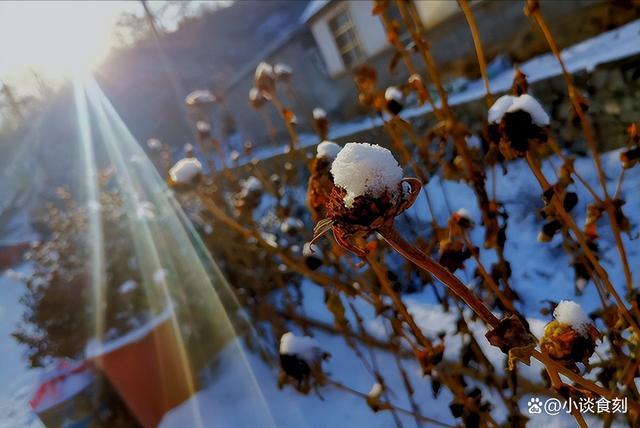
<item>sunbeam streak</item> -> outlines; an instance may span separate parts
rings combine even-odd
[[[104,301],[104,250],[101,246],[98,192],[98,171],[96,156],[96,140],[102,141],[104,147],[99,148],[113,169],[114,186],[122,197],[132,244],[140,270],[149,314],[158,314],[171,307],[171,326],[178,348],[182,379],[191,396],[202,384],[197,374],[206,373],[214,354],[232,356],[232,364],[239,387],[232,393],[237,394],[237,399],[256,404],[257,408],[250,408],[251,416],[259,426],[275,426],[271,412],[234,329],[232,318],[236,319],[240,309],[229,286],[197,235],[195,230],[148,158],[95,81],[90,78],[81,82],[76,80],[76,101],[87,180],[87,205],[91,207],[90,228],[94,296],[95,338],[100,344],[104,337],[103,312],[110,303]],[[193,418],[192,425],[199,427],[215,425],[215,421],[202,421],[198,398],[189,401]],[[168,391],[176,387],[163,378],[163,388]],[[155,355],[159,360],[164,359],[160,349]],[[215,370],[207,376],[216,378]],[[220,414],[224,410],[220,402]],[[243,325],[244,330],[251,327]]]

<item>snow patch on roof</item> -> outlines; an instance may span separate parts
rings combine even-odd
[[[339,187],[344,189],[347,193],[344,199],[344,205],[348,208],[352,207],[355,199],[359,196],[366,195],[378,197],[385,191],[396,191],[403,176],[403,172],[398,163],[389,150],[380,146],[366,143],[348,143],[338,154],[332,165],[331,172],[334,178],[334,183]]]

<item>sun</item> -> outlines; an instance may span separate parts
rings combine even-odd
[[[123,6],[122,2],[101,1],[4,1],[0,3],[0,75],[10,73],[19,73],[26,70],[33,70],[51,77],[63,77],[88,70],[97,65],[106,55],[111,45],[113,31],[116,19]]]

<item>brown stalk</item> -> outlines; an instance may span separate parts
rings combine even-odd
[[[418,249],[404,240],[393,227],[390,227],[379,231],[380,235],[384,238],[387,243],[404,257],[426,271],[433,275],[452,291],[457,297],[463,301],[484,321],[494,329],[498,324],[499,320],[459,279],[445,268]]]
[[[455,426],[433,419],[417,413],[413,411],[401,408],[388,403],[391,406],[398,412],[407,415],[412,416],[419,419],[423,422],[427,422],[439,426],[451,428],[455,428]],[[368,398],[368,394],[361,392],[335,380],[328,378],[326,380],[328,384],[329,384],[340,390],[347,392],[365,399]]]
[[[614,298],[623,316],[629,325],[640,335],[640,328],[632,316],[621,298],[610,281],[606,272],[588,245],[584,234],[576,224],[572,217],[564,208],[560,196],[553,198],[556,210],[561,217],[564,223],[571,229],[582,249],[598,275],[604,283],[608,291]],[[550,185],[540,168],[539,163],[529,151],[526,158],[529,166],[540,184],[541,188],[545,191],[550,188]]]
[[[488,107],[491,107],[493,103],[493,98],[491,93],[485,57],[476,21],[470,8],[466,0],[458,0],[458,3],[464,14],[471,32],[481,74],[485,87],[486,92],[485,99]]]
[[[606,179],[593,129],[584,109],[577,89],[573,83],[572,77],[567,70],[561,55],[560,50],[554,37],[544,19],[541,13],[537,2],[532,2],[533,4],[527,10],[543,34],[562,70],[563,77],[567,86],[570,100],[574,110],[580,121],[582,126],[584,138],[587,145],[592,153],[600,184],[604,193],[605,202],[607,203],[607,211],[610,223],[615,237],[616,245],[623,267],[628,292],[632,294],[633,290],[632,276],[627,257],[626,251],[621,238],[620,228],[615,215],[615,210],[611,203],[611,198],[608,191],[606,183]],[[636,304],[632,301],[632,309],[636,317],[640,319],[640,310]]]

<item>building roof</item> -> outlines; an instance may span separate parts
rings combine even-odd
[[[306,23],[312,18],[316,15],[328,5],[332,0],[313,0],[309,2],[306,8],[303,12],[300,18],[300,23]]]

